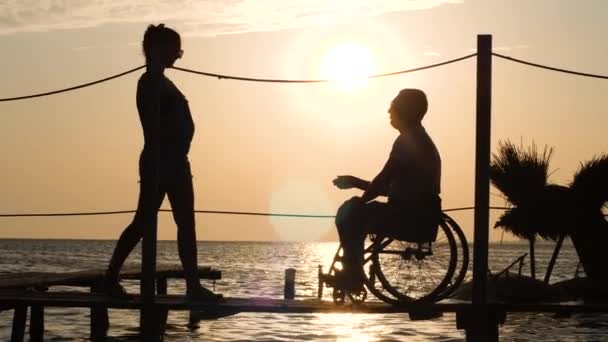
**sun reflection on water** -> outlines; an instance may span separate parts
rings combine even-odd
[[[316,315],[319,324],[326,326],[336,337],[336,341],[341,342],[366,342],[376,340],[373,332],[367,331],[368,326],[374,321],[373,316],[364,314],[335,313],[337,314],[320,314]]]

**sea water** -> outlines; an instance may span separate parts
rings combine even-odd
[[[201,321],[197,328],[188,328],[188,313],[184,311],[173,311],[169,315],[165,341],[464,341],[464,331],[456,329],[455,314],[448,314],[429,321],[410,321],[407,314],[290,314],[244,313],[215,320]],[[222,279],[215,283],[216,291],[226,296],[282,298],[284,286],[284,271],[288,268],[296,268],[296,299],[317,298],[317,265],[323,265],[325,272],[330,264],[338,243],[296,242],[198,242],[199,264],[222,270]],[[74,240],[0,240],[0,273],[37,271],[50,272],[63,272],[105,267],[116,241]],[[508,313],[506,324],[500,327],[501,341],[608,341],[608,315],[576,314],[568,318],[554,318],[552,314]],[[67,308],[45,308],[45,341],[87,341],[90,330],[89,309]],[[140,312],[132,310],[110,310],[109,341],[136,341]],[[528,251],[528,243],[492,243],[490,247],[489,264],[492,271],[497,272]],[[568,241],[562,249],[550,282],[573,278],[579,260],[572,246]],[[158,262],[164,264],[180,264],[175,241],[160,241],[158,248]],[[554,247],[553,243],[536,243],[537,277],[542,278]],[[0,312],[0,341],[8,341],[10,337],[13,311]],[[184,282],[178,280],[169,281],[169,293],[184,293]],[[138,281],[122,282],[131,293],[139,291]],[[138,246],[127,263],[138,263],[140,256]],[[529,275],[529,263],[527,258],[522,273]],[[325,290],[325,300],[331,300],[331,291]],[[212,288],[214,284],[209,281],[203,281],[204,286]]]

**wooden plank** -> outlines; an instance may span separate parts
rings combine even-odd
[[[346,305],[338,306],[330,301],[322,301],[317,299],[289,300],[266,298],[228,298],[222,303],[212,303],[201,301],[191,301],[181,295],[158,295],[154,304],[160,307],[166,307],[171,310],[226,310],[234,312],[306,313],[328,312],[335,313],[343,312],[356,313],[386,313],[409,312],[413,310],[428,309],[438,310],[444,312],[457,312],[471,308],[471,301],[447,300],[421,306],[393,306],[379,302],[371,302],[360,305]],[[100,306],[119,309],[139,309],[142,305],[141,296],[136,296],[128,300],[114,298],[98,293],[68,292],[51,292],[47,293],[7,291],[0,291],[0,305],[41,305],[47,307],[87,307]],[[569,312],[608,313],[608,302],[591,302],[573,301],[574,302],[538,303],[515,303],[493,302],[489,303],[489,307],[493,310],[503,310],[509,312],[551,312],[558,313]]]
[[[106,269],[95,269],[61,273],[41,272],[12,273],[0,275],[0,289],[5,288],[24,288],[40,286],[44,287],[61,285],[70,286],[91,286],[95,283],[103,279]],[[171,278],[183,278],[184,274],[181,265],[159,265],[156,273],[156,277]],[[221,271],[202,265],[199,269],[199,277],[202,279],[210,279],[214,280],[221,279]],[[141,269],[137,265],[124,268],[121,272],[121,279],[141,279]]]

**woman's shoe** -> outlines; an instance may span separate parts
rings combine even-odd
[[[125,299],[132,299],[134,296],[128,293],[122,285],[120,285],[119,281],[105,278],[103,281],[102,289],[105,294],[112,297],[116,298]]]

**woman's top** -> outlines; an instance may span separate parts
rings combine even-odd
[[[155,144],[160,144],[160,156],[161,164],[176,163],[187,161],[187,156],[194,133],[194,125],[188,103],[185,97],[173,83],[161,73],[146,72],[139,78],[137,92],[137,106],[144,135],[144,148],[142,154],[153,153]],[[155,121],[156,112],[160,108],[160,128]]]

